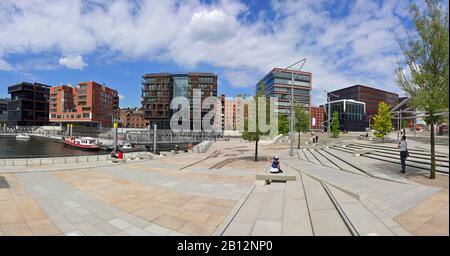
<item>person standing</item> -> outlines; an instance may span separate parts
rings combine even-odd
[[[406,137],[407,136],[403,135],[397,146],[398,150],[399,148],[400,153],[401,169],[402,167],[401,173],[405,173],[406,169],[406,159],[408,156],[408,151],[407,146]]]

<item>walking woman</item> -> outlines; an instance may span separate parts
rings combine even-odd
[[[399,148],[400,154],[401,166],[402,168],[401,173],[405,173],[406,167],[406,159],[408,156],[408,151],[407,146],[406,137],[407,136],[403,135],[397,146],[398,150]]]

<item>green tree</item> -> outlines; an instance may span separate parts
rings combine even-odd
[[[398,84],[405,92],[411,96],[411,100],[412,105],[425,112],[428,116],[424,119],[427,124],[431,126],[430,135],[431,161],[430,178],[434,180],[436,167],[435,160],[435,126],[441,118],[438,113],[442,111],[448,111],[449,105],[449,21],[448,8],[444,10],[437,0],[427,0],[425,9],[422,13],[416,5],[411,5],[410,12],[415,26],[416,34],[399,43],[403,53],[403,58],[398,60],[398,68],[396,71]],[[405,75],[404,69],[410,70],[410,75]]]
[[[334,111],[332,115],[331,131],[333,135],[334,139],[335,138],[339,137],[340,130],[339,115],[337,111]]]
[[[401,128],[403,129],[404,128],[408,128],[408,121],[404,119],[402,119],[401,122]]]
[[[376,132],[374,134],[376,137],[381,138],[384,140],[385,135],[389,133],[392,129],[392,113],[390,113],[389,106],[384,102],[380,102],[378,105],[378,110],[377,114],[373,117],[373,127]]]
[[[255,150],[254,161],[258,161],[258,143],[262,136],[267,136],[270,132],[271,131],[264,132],[260,131],[259,126],[258,120],[259,116],[258,105],[258,100],[256,100],[260,97],[265,97],[264,92],[264,85],[261,85],[258,90],[255,97],[256,120],[256,128],[254,132],[250,131],[249,130],[249,124],[248,105],[246,104],[244,108],[245,109],[244,114],[245,117],[244,122],[244,130],[242,133],[242,137],[243,139],[251,142],[255,141]],[[270,114],[269,99],[270,98],[266,97],[266,124],[270,119]]]
[[[295,117],[295,128],[298,133],[298,149],[300,149],[301,142],[300,139],[301,132],[305,132],[309,131],[310,123],[310,115],[298,104],[296,104],[294,109]]]
[[[285,136],[289,134],[289,121],[286,115],[282,114],[280,114],[278,118],[278,129],[280,134],[285,135]]]

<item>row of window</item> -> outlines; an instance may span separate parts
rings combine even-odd
[[[60,115],[52,114],[51,113],[50,118],[55,119],[73,119],[75,118],[80,119],[81,117],[85,118],[89,118],[91,117],[90,113],[84,113],[81,115],[82,114],[73,115],[75,114],[69,115]]]

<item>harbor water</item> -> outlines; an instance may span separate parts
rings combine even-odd
[[[42,138],[33,137],[29,140],[18,140],[13,136],[11,137],[0,137],[0,158],[16,158],[39,157],[54,157],[61,156],[90,155],[102,153],[102,154],[106,153],[103,151],[89,151],[81,150],[71,147],[67,146],[60,142],[53,140]]]

